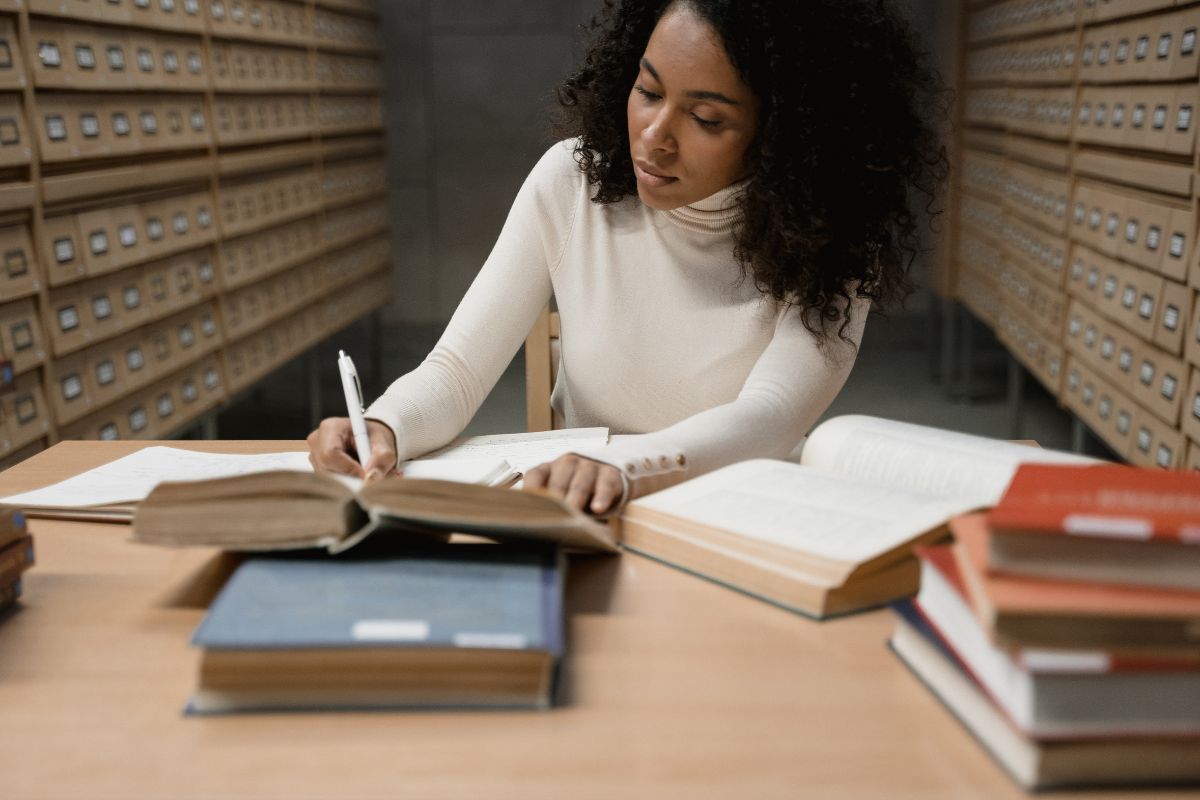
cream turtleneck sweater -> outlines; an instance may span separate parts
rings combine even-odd
[[[839,391],[852,367],[855,348],[836,341],[822,352],[794,309],[786,309],[760,293],[732,257],[736,185],[690,206],[664,212],[649,209],[633,197],[611,205],[593,204],[585,177],[573,160],[574,140],[553,145],[534,168],[518,194],[496,244],[433,351],[418,368],[396,380],[366,413],[390,426],[396,435],[400,461],[442,446],[461,433],[521,345],[534,321],[553,295],[560,314],[561,362],[551,404],[570,427],[607,426],[617,437],[606,447],[580,454],[620,467],[633,497],[742,459],[789,456]],[[868,311],[866,302],[855,301],[847,335],[857,345]]]

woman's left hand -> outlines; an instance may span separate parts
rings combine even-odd
[[[616,467],[573,454],[566,454],[551,462],[542,464],[528,471],[524,477],[523,488],[545,489],[563,497],[569,506],[598,515],[607,512],[619,502],[623,489],[621,474]]]

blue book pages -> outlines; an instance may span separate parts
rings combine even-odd
[[[562,570],[557,552],[549,550],[512,549],[488,545],[460,545],[434,550],[368,559],[317,557],[259,557],[245,562],[227,582],[193,636],[193,644],[212,649],[263,649],[383,647],[446,647],[544,650],[558,657],[562,652]]]

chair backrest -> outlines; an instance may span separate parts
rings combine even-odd
[[[563,422],[552,410],[550,400],[552,390],[557,377],[559,357],[559,314],[547,307],[542,312],[528,334],[525,344],[527,426],[529,431],[546,431],[563,427]]]

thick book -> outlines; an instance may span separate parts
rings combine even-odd
[[[15,580],[7,583],[0,582],[0,614],[4,614],[10,611],[17,603],[21,597],[23,589],[23,581],[19,578]]]
[[[14,606],[21,595],[23,585],[22,576],[34,563],[33,537],[22,532],[17,538],[9,540],[0,550],[0,613]]]
[[[557,664],[563,653],[563,567],[559,551],[480,544],[452,546],[365,558],[293,555],[250,558],[233,574],[193,636],[193,644],[203,648],[197,689],[187,709],[194,713],[296,709],[367,709],[421,707],[501,707],[544,708],[552,703]]]
[[[6,584],[19,579],[22,574],[33,565],[35,560],[33,542],[33,537],[29,534],[24,534],[0,548],[0,584]]]
[[[954,553],[973,607],[995,641],[1006,646],[1015,646],[1121,650],[1135,652],[1142,650],[1193,657],[1200,653],[1200,592],[1022,577],[988,571],[989,533],[986,514],[978,513],[955,518],[949,523],[956,540]]]
[[[1200,590],[1200,474],[1118,465],[1023,465],[990,515],[989,566],[994,570],[1032,576]]]
[[[620,518],[620,536],[628,548],[817,619],[874,606],[916,592],[919,570],[911,549],[945,535],[945,521],[954,515],[996,503],[1018,465],[1027,461],[1085,463],[1087,459],[1064,453],[921,426],[862,416],[840,416],[820,424],[805,443],[800,463],[758,459],[731,465],[629,503]]]
[[[5,547],[25,535],[27,527],[24,515],[18,508],[9,506],[0,505],[0,548]]]
[[[1200,661],[1184,659],[1131,660],[1102,651],[1074,651],[1000,648],[990,641],[971,608],[951,547],[939,546],[920,550],[921,586],[913,605],[946,648],[970,674],[1019,731],[1032,738],[1050,739],[1147,735],[1200,735],[1200,703],[1181,703],[1179,698],[1200,697]],[[897,603],[897,610],[904,615],[907,604]]]
[[[1200,737],[1125,737],[1038,742],[1023,735],[1008,720],[950,654],[942,648],[933,633],[911,617],[901,616],[889,643],[893,651],[1020,785],[1027,789],[1074,786],[1155,785],[1193,784],[1200,780]]]
[[[538,540],[576,549],[614,552],[617,547],[609,526],[570,507],[550,493],[528,492],[446,481],[389,477],[365,486],[354,478],[314,472],[268,471],[230,478],[159,484],[138,507],[133,520],[132,538],[139,542],[175,546],[211,546],[230,550],[259,551],[323,547],[334,553],[347,550],[379,530],[391,536],[466,533],[510,540]]]

